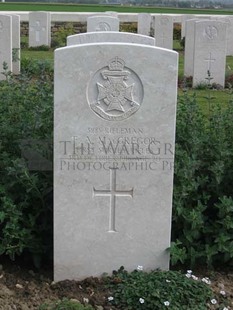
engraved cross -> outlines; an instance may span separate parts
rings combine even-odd
[[[41,26],[40,21],[37,20],[35,24],[36,25],[31,27],[35,32],[36,38],[36,42],[39,42],[40,40],[40,32],[43,31],[44,31],[44,27]]]
[[[208,71],[211,72],[211,63],[214,63],[216,59],[214,59],[212,58],[212,54],[210,51],[209,56],[210,57],[204,60],[208,62]]]
[[[110,197],[110,207],[109,224],[109,228],[108,232],[116,232],[115,225],[115,215],[116,201],[116,197],[124,197],[128,196],[129,197],[133,197],[133,189],[127,190],[117,190],[116,187],[116,168],[110,168],[110,189],[100,190],[93,188],[93,192],[94,196],[103,196]]]

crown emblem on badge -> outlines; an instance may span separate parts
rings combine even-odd
[[[110,60],[108,67],[109,67],[109,70],[116,71],[122,71],[124,69],[125,63],[123,60],[117,57],[113,58],[115,59]]]

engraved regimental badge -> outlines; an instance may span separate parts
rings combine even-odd
[[[132,70],[126,67],[125,66],[125,62],[121,59],[117,57],[109,61],[108,66],[104,67],[96,72],[93,76],[88,86],[87,93],[88,101],[91,109],[100,117],[107,120],[123,120],[130,117],[133,114],[139,109],[143,99],[143,86],[141,81],[137,74]]]

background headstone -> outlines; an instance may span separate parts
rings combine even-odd
[[[92,16],[87,18],[87,32],[106,31],[119,31],[119,20],[117,17],[106,15],[99,15],[97,16]]]
[[[144,35],[149,36],[151,31],[151,14],[147,13],[139,13],[138,16],[137,33],[140,34]]]
[[[225,76],[226,54],[226,23],[221,22],[217,21],[196,21],[195,24],[195,31],[194,54],[194,65],[193,82],[193,86],[195,86],[206,81],[207,76],[209,72],[212,79],[210,83],[216,83],[224,87],[225,85]]]
[[[185,41],[184,64],[184,74],[186,77],[193,76],[193,72],[194,52],[194,46],[195,26],[195,22],[199,20],[196,19],[190,19],[192,20],[187,20],[185,26],[186,32]]]
[[[195,19],[195,15],[191,14],[186,14],[182,15],[181,30],[181,39],[185,37],[186,33],[186,28],[185,30],[186,25],[186,21],[191,19]]]
[[[3,65],[4,61],[6,63],[8,67],[7,71],[12,71],[12,17],[8,15],[0,15],[0,72],[4,72],[3,71]],[[5,76],[1,73],[0,74],[0,80],[6,79],[5,78]]]
[[[133,43],[149,45],[155,46],[155,39],[151,37],[132,33],[124,32],[87,32],[89,33],[85,33],[73,35],[67,37],[67,45],[82,44],[92,43],[99,42],[118,42]]]
[[[164,15],[156,15],[154,18],[154,35],[156,42],[156,46],[165,48],[169,49],[173,49],[173,20],[172,16]]]
[[[55,90],[54,151],[54,271],[55,281],[67,279],[82,279],[89,276],[99,276],[104,272],[109,273],[123,265],[129,271],[135,269],[139,263],[146,271],[157,268],[169,269],[169,254],[167,250],[170,244],[173,178],[173,171],[177,86],[178,54],[172,51],[144,45],[116,43],[95,43],[69,46],[55,50]]]
[[[216,16],[216,15],[211,17],[212,20],[216,20],[224,22],[227,24],[227,39],[226,37],[227,43],[227,47],[226,52],[227,56],[233,56],[233,16],[227,15],[229,16]]]
[[[30,12],[29,15],[29,47],[32,47],[44,45],[50,46],[51,42],[51,20],[50,13],[48,12]]]
[[[20,16],[18,15],[11,15],[12,17],[12,47],[13,51],[12,62],[12,72],[15,74],[19,74],[20,72],[20,31]]]

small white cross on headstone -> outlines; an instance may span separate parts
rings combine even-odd
[[[45,28],[41,26],[41,25],[40,21],[37,20],[35,24],[36,25],[31,27],[35,32],[36,42],[40,42],[40,35],[41,31],[45,31]]]
[[[211,72],[211,63],[214,63],[216,59],[213,59],[212,57],[212,53],[210,51],[209,55],[209,58],[208,58],[204,60],[208,62],[208,72],[212,73]]]
[[[93,187],[93,192],[94,196],[105,196],[110,197],[110,209],[109,224],[109,228],[108,232],[116,232],[115,225],[115,213],[116,201],[116,197],[124,197],[128,196],[129,197],[133,197],[133,189],[127,190],[117,190],[116,187],[116,168],[110,168],[110,189],[102,190],[98,190],[94,188]]]

